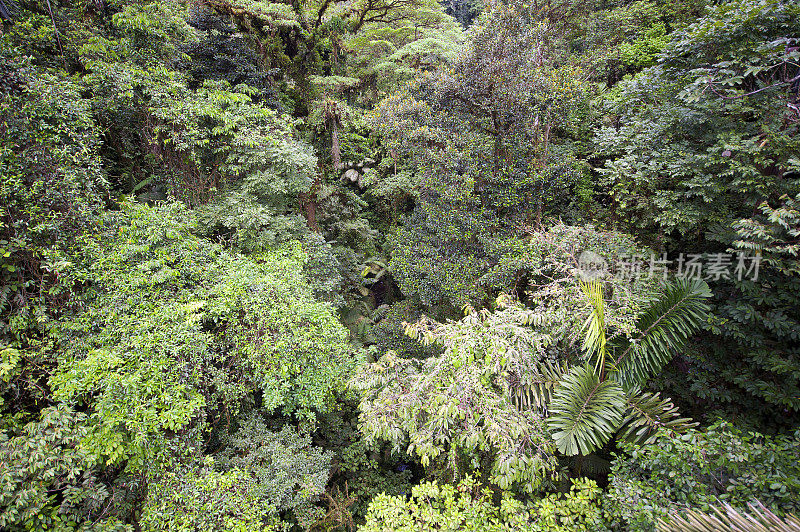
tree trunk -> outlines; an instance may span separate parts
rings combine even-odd
[[[333,164],[334,169],[338,171],[342,168],[341,161],[341,154],[339,140],[337,122],[335,118],[332,122],[331,145],[331,156]]]
[[[313,231],[319,233],[321,232],[316,219],[316,193],[320,186],[320,179],[317,178],[309,191],[299,195],[298,200],[304,212],[308,227]]]

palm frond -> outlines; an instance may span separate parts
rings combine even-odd
[[[581,283],[581,289],[587,297],[591,311],[582,329],[587,332],[584,337],[583,348],[591,358],[593,355],[596,359],[595,371],[603,378],[607,349],[605,310],[605,306],[603,294],[602,284],[597,281]]]
[[[611,471],[611,461],[601,457],[593,453],[585,456],[573,456],[564,458],[563,461],[571,471],[579,476],[600,477],[607,476]]]
[[[11,22],[13,22],[17,17],[19,9],[17,3],[13,0],[0,0],[0,20],[5,20]]]
[[[537,365],[536,371],[524,372],[510,390],[511,400],[518,409],[523,410],[537,409],[545,410],[552,400],[553,391],[567,370],[567,364],[548,361],[543,361]]]
[[[669,398],[662,399],[657,393],[629,393],[627,397],[627,408],[623,422],[619,430],[618,438],[641,445],[652,443],[659,428],[667,428],[678,432],[682,432],[697,424],[690,419],[680,417],[678,410]]]
[[[616,342],[612,365],[613,377],[627,389],[641,384],[658,371],[674,356],[676,350],[682,346],[686,340],[707,318],[709,307],[704,301],[712,295],[707,284],[702,280],[682,279],[667,285],[661,298],[654,302],[639,318],[637,322],[638,334],[631,338],[619,338]]]
[[[567,456],[582,454],[586,455],[603,446],[614,434],[622,421],[625,408],[624,392],[617,382],[610,380],[601,381],[590,365],[586,364],[572,369],[559,383],[554,390],[550,408],[548,426],[552,433],[558,449]]]
[[[726,504],[722,507],[711,507],[711,514],[693,510],[688,511],[685,515],[674,515],[668,520],[660,519],[657,526],[658,532],[800,532],[800,520],[797,516],[789,514],[782,519],[759,502],[749,505],[749,512],[741,512]]]

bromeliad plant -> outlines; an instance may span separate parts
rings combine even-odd
[[[422,360],[403,358],[392,352],[364,368],[350,383],[361,395],[361,429],[368,441],[389,440],[396,448],[417,456],[436,476],[456,478],[465,471],[480,470],[486,480],[505,489],[513,487],[531,493],[559,475],[559,456],[589,455],[616,438],[639,443],[648,442],[660,427],[678,430],[690,426],[690,421],[680,417],[671,400],[641,390],[647,379],[659,372],[708,314],[705,300],[712,295],[703,281],[678,280],[666,284],[650,298],[635,297],[614,281],[608,281],[609,302],[601,282],[583,283],[573,278],[561,278],[532,299],[540,303],[532,310],[505,298],[499,298],[497,311],[467,309],[464,319],[440,323],[425,319],[406,326],[406,334],[427,345],[439,344],[443,354]]]

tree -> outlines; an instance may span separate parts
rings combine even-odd
[[[6,530],[52,529],[65,530],[76,522],[101,522],[108,527],[121,526],[119,519],[124,512],[116,504],[110,486],[104,482],[94,467],[91,455],[80,445],[87,432],[86,415],[62,405],[44,408],[37,420],[4,432],[4,437],[0,442],[0,475],[4,480],[0,495],[0,525]],[[107,510],[113,507],[117,516]]]
[[[367,441],[388,440],[396,448],[415,454],[440,475],[457,477],[464,470],[478,469],[486,479],[506,490],[513,485],[531,494],[558,476],[557,452],[567,456],[586,455],[600,449],[614,438],[642,442],[650,441],[662,425],[678,431],[688,426],[669,400],[639,391],[649,377],[657,373],[705,318],[709,291],[703,282],[681,282],[658,289],[643,280],[627,287],[613,279],[607,281],[616,296],[608,303],[594,299],[593,304],[582,303],[580,282],[573,277],[576,265],[560,262],[557,253],[581,247],[580,241],[562,241],[560,249],[552,234],[538,234],[539,253],[549,258],[537,273],[543,281],[538,293],[532,294],[532,309],[504,302],[496,312],[469,310],[463,320],[441,324],[424,318],[415,325],[407,325],[407,333],[426,344],[439,343],[443,354],[422,360],[400,358],[391,352],[362,370],[350,385],[361,392],[361,425]],[[584,322],[590,325],[583,350],[575,348]],[[596,289],[587,291],[597,297],[603,293]],[[584,234],[585,243],[597,236]],[[601,350],[602,337],[610,339]]]
[[[39,70],[27,59],[15,56],[15,50],[3,47],[0,58],[0,91],[3,95],[0,150],[0,249],[0,333],[3,343],[13,343],[20,348],[31,330],[36,330],[47,315],[53,315],[69,301],[72,287],[62,282],[59,276],[66,266],[66,254],[82,234],[92,232],[98,210],[103,207],[108,195],[108,183],[101,164],[99,128],[92,115],[89,103],[80,96],[82,85],[62,74],[49,74]]]
[[[50,341],[42,348],[59,363],[50,380],[53,400],[90,411],[84,444],[94,459],[108,465],[123,465],[129,473],[159,471],[200,453],[208,430],[232,427],[240,413],[253,407],[308,424],[331,406],[354,362],[345,331],[327,305],[315,301],[301,273],[302,255],[297,246],[263,255],[258,261],[227,253],[218,246],[191,234],[192,216],[176,204],[157,209],[129,206],[120,213],[107,216],[105,230],[96,240],[87,239],[71,275],[92,281],[94,287],[81,298],[82,311],[51,325]]]
[[[792,21],[797,15],[797,4],[776,1],[762,2],[743,0],[718,5],[697,23],[674,35],[659,64],[620,84],[609,99],[609,110],[619,117],[613,126],[601,128],[597,138],[601,153],[609,157],[603,172],[618,212],[656,240],[704,238],[705,230],[720,225],[727,229],[733,221],[748,216],[757,205],[786,193],[796,195],[797,180],[790,160],[797,151],[796,89],[793,85],[800,53],[791,47]]]
[[[313,446],[309,435],[299,434],[294,427],[285,426],[279,431],[271,431],[257,415],[244,420],[237,432],[224,436],[222,450],[214,459],[206,458],[203,463],[193,463],[155,478],[150,484],[141,522],[146,530],[188,530],[207,529],[260,531],[288,529],[293,521],[307,529],[318,520],[323,510],[312,505],[325,489],[331,465],[331,454]]]
[[[619,85],[609,99],[619,118],[614,125],[601,129],[597,137],[602,153],[609,155],[604,172],[618,215],[639,227],[639,234],[675,252],[721,253],[753,251],[771,255],[769,243],[762,241],[762,231],[784,231],[793,227],[790,204],[783,219],[778,208],[772,221],[759,214],[761,204],[777,205],[784,194],[794,198],[800,190],[796,157],[798,150],[797,82],[799,53],[793,43],[793,21],[799,15],[797,4],[789,2],[752,2],[744,0],[717,5],[696,23],[675,34],[658,64]],[[691,347],[666,384],[688,404],[697,405],[700,415],[722,409],[763,427],[784,421],[791,428],[797,419],[796,386],[797,348],[796,304],[789,294],[796,293],[791,244],[796,237],[786,234],[786,244],[777,244],[774,257],[782,266],[767,266],[747,279],[729,277],[713,281],[717,319],[702,343]],[[771,411],[778,404],[783,413],[777,420]],[[639,105],[622,110],[635,100]]]
[[[556,32],[563,24],[569,24],[573,13],[563,5],[548,10],[538,5],[513,3],[508,6],[497,4],[483,14],[467,48],[451,67],[441,68],[421,76],[382,101],[371,119],[387,142],[393,159],[408,158],[407,168],[417,184],[415,209],[390,241],[392,256],[390,268],[404,294],[431,308],[441,307],[445,315],[467,303],[483,305],[496,287],[482,281],[500,263],[513,257],[527,228],[542,221],[547,194],[561,186],[572,187],[580,174],[569,157],[569,150],[555,139],[558,128],[567,126],[573,108],[580,100],[584,75],[578,63],[565,52]],[[525,289],[519,284],[501,287],[508,291]]]
[[[273,515],[267,502],[259,498],[258,485],[247,472],[237,469],[224,472],[218,472],[206,466],[200,466],[194,469],[187,468],[169,472],[159,481],[151,485],[140,522],[145,530],[169,530],[188,531],[202,529],[210,529],[228,532],[248,531],[259,532],[278,529],[281,525],[280,520]]]
[[[716,301],[716,315],[710,326],[709,336],[712,340],[706,349],[693,349],[690,362],[692,370],[685,378],[690,384],[689,392],[700,399],[709,418],[725,411],[726,416],[759,427],[782,430],[795,428],[800,412],[800,374],[797,370],[800,353],[796,344],[800,334],[800,320],[797,296],[800,286],[798,254],[798,237],[800,233],[800,195],[793,198],[784,195],[774,207],[766,202],[760,205],[756,215],[732,223],[735,234],[731,252],[752,254],[760,259],[749,276],[733,276],[720,285]],[[781,416],[773,415],[780,410]]]
[[[657,394],[641,393],[640,388],[669,361],[684,344],[691,334],[703,324],[709,308],[703,300],[712,296],[705,282],[684,280],[665,287],[657,299],[653,300],[638,317],[633,334],[623,336],[606,330],[603,285],[596,281],[581,286],[590,301],[591,313],[587,320],[584,347],[590,361],[595,364],[575,367],[559,382],[552,395],[549,424],[560,451],[568,455],[587,454],[602,447],[616,431],[622,438],[637,441],[649,441],[658,427],[674,429],[686,426],[686,419],[675,419],[677,411],[669,400],[661,400]]]

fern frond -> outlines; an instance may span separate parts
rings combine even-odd
[[[674,355],[675,351],[683,345],[687,339],[707,318],[709,307],[704,301],[713,295],[704,280],[682,279],[667,285],[661,298],[654,302],[639,318],[637,322],[638,333],[632,338],[618,338],[612,364],[613,377],[627,389],[641,384],[662,368]]]
[[[689,418],[681,418],[677,408],[669,398],[663,399],[656,393],[630,393],[627,397],[627,408],[624,419],[619,431],[618,438],[641,445],[652,443],[659,428],[667,428],[678,432],[682,432],[695,425]]]
[[[759,502],[749,505],[749,512],[741,512],[726,504],[721,508],[712,506],[712,513],[705,513],[695,510],[688,511],[685,516],[673,515],[670,520],[660,519],[657,526],[658,532],[800,532],[800,520],[797,516],[789,514],[782,519]]]
[[[568,456],[580,454],[586,455],[603,446],[614,434],[622,421],[625,408],[625,399],[623,389],[613,380],[601,381],[589,364],[573,368],[559,383],[553,393],[548,424],[559,451]]]

